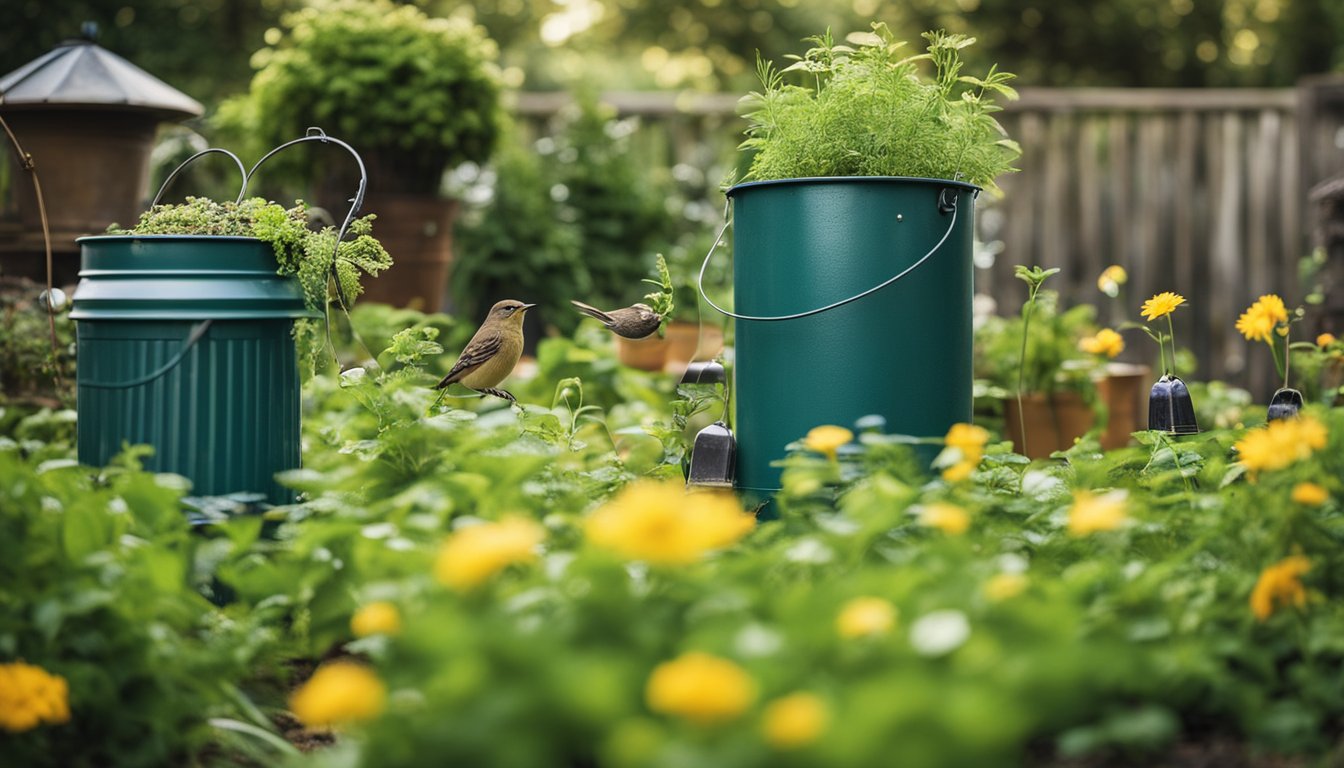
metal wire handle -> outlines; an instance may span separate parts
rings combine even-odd
[[[356,150],[346,142],[329,136],[319,127],[308,127],[306,136],[280,144],[265,155],[245,173],[242,190],[239,199],[241,201],[247,190],[253,176],[262,164],[281,151],[295,145],[312,141],[334,144],[347,150],[354,158],[359,169],[360,178],[356,194],[351,200],[352,204],[336,236],[332,261],[331,276],[335,284],[337,298],[343,310],[348,311],[350,303],[344,295],[336,269],[336,265],[339,254],[339,247],[345,236],[351,223],[362,206],[367,186],[367,171],[362,159]]]
[[[170,173],[161,185],[150,205],[151,209],[158,205],[164,193],[170,184],[187,165],[204,156],[211,154],[223,154],[233,160],[239,171],[243,184],[235,203],[241,203],[247,184],[247,174],[244,164],[238,156],[229,150],[211,147],[195,153],[180,164]]]
[[[862,299],[896,282],[923,264],[939,250],[951,234],[957,220],[958,198],[955,193],[948,195],[950,188],[943,190],[939,197],[939,212],[951,214],[948,227],[936,244],[925,254],[908,267],[885,281],[862,292],[818,308],[787,315],[764,316],[739,314],[721,307],[708,297],[704,287],[704,276],[715,249],[719,247],[728,228],[732,223],[731,210],[731,197],[725,204],[725,220],[707,254],[697,277],[697,285],[701,297],[714,309],[724,315],[739,320],[767,322],[783,321],[799,319],[822,313]]]

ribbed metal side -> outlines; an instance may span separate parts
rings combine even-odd
[[[291,331],[292,319],[238,321],[216,320],[178,363],[153,380],[130,387],[108,386],[139,379],[160,369],[182,350],[196,323],[185,321],[78,321],[78,453],[81,463],[101,467],[131,443],[154,446],[155,454],[145,464],[149,470],[178,473],[193,481],[193,495],[218,495],[243,491],[264,493],[275,504],[292,502],[292,493],[275,483],[274,474],[300,466],[299,377]]]

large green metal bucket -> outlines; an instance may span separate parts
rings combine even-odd
[[[942,437],[953,423],[970,421],[972,405],[972,241],[976,187],[962,182],[907,178],[865,177],[795,179],[741,184],[731,188],[736,332],[735,387],[738,488],[758,498],[767,498],[780,487],[780,469],[771,465],[785,455],[785,446],[820,424],[851,426],[864,415],[881,415],[890,433]]]
[[[271,503],[289,503],[293,495],[274,481],[275,473],[300,466],[299,376],[292,332],[293,319],[310,315],[295,279],[278,276],[272,247],[254,238],[187,236],[102,236],[81,238],[81,280],[74,295],[72,315],[77,328],[78,457],[82,464],[102,466],[129,444],[149,444],[156,452],[145,464],[151,470],[182,474],[193,482],[193,495],[210,496],[239,492],[262,492]]]

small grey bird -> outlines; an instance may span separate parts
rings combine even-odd
[[[617,335],[630,339],[642,339],[654,333],[662,323],[662,317],[646,304],[638,303],[628,307],[606,312],[575,300],[570,301],[581,313],[596,319]]]
[[[510,374],[520,358],[523,347],[522,323],[524,312],[537,305],[506,299],[495,304],[489,312],[486,319],[465,347],[460,356],[448,373],[435,387],[441,390],[453,383],[459,383],[474,390],[515,402],[515,398],[507,391],[494,388]]]

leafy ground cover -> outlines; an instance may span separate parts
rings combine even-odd
[[[1252,764],[1325,765],[1338,758],[1344,706],[1340,488],[1344,411],[1311,404],[1300,419],[1265,426],[1246,414],[1191,438],[1140,433],[1138,446],[1103,454],[1089,438],[1054,458],[1029,463],[984,429],[962,424],[948,433],[933,467],[921,465],[909,442],[870,420],[801,434],[786,463],[775,521],[757,522],[734,497],[683,489],[685,434],[718,415],[716,391],[676,392],[670,380],[621,368],[592,330],[541,342],[535,376],[512,389],[525,405],[464,398],[432,411],[433,384],[465,331],[449,318],[372,309],[355,313],[366,342],[386,349],[374,363],[306,384],[304,467],[285,477],[306,501],[259,515],[217,501],[184,515],[189,489],[181,478],[141,472],[134,448],[113,467],[89,470],[72,462],[72,413],[9,409],[0,415],[0,716],[5,758],[19,765],[479,765],[666,766],[689,765],[1172,765],[1191,748]]]

